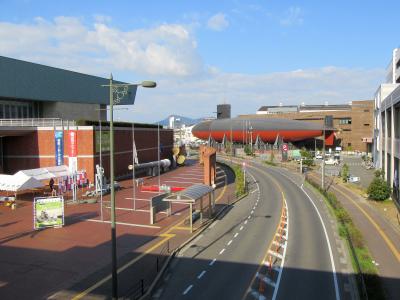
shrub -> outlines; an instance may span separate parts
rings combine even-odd
[[[382,201],[387,199],[390,197],[391,189],[388,183],[381,177],[375,177],[370,184],[367,190],[367,191],[369,198],[374,199],[372,200]]]

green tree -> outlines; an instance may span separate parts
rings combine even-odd
[[[341,175],[343,182],[347,182],[347,181],[349,177],[349,168],[347,164],[345,163],[342,168],[341,171]]]
[[[370,184],[367,190],[368,195],[370,199],[381,201],[388,199],[390,197],[391,189],[388,183],[384,180],[383,175],[383,171],[379,170],[378,169],[375,173],[375,177],[374,178]]]
[[[245,145],[244,150],[245,154],[251,156],[253,156],[253,152],[250,146],[249,145]]]
[[[301,150],[300,151],[301,156],[303,159],[303,164],[307,166],[311,166],[314,165],[314,162],[312,153],[304,149],[303,149]]]

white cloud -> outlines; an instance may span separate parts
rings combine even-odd
[[[207,27],[212,30],[218,31],[222,31],[228,27],[229,26],[229,22],[227,19],[225,14],[221,13],[217,13],[208,19],[207,23]]]
[[[291,6],[286,12],[284,17],[280,20],[280,24],[284,26],[291,26],[298,25],[302,25],[304,21],[303,14],[304,16],[303,10],[299,7],[295,6]]]
[[[372,99],[375,90],[384,77],[385,69],[354,69],[333,67],[329,66],[323,68],[253,75],[240,73],[226,73],[210,67],[206,76],[189,80],[175,80],[165,79],[159,82],[157,88],[153,90],[139,90],[133,112],[127,114],[123,111],[116,112],[128,120],[134,119],[152,122],[163,119],[170,114],[178,114],[193,117],[213,116],[217,105],[225,100],[232,105],[232,112],[233,116],[240,114],[251,114],[256,112],[258,108],[264,105],[278,105],[281,101],[284,105],[293,104],[297,105],[303,102],[307,104],[322,104],[326,102],[333,104],[347,103],[352,100]],[[152,110],[148,107],[157,107],[157,110]]]
[[[190,31],[184,25],[176,24],[165,24],[152,28],[127,31],[122,31],[106,24],[110,19],[104,16],[96,17],[97,22],[90,26],[86,26],[79,18],[62,16],[50,21],[37,17],[32,24],[0,23],[0,54],[56,66],[69,68],[79,71],[100,74],[113,70],[130,71],[141,74],[168,76],[188,76],[201,72],[201,59],[197,52],[196,42]]]

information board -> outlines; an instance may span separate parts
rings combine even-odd
[[[63,197],[55,196],[57,197],[38,197],[34,198],[34,229],[40,229],[50,227],[62,227],[64,224],[64,201]]]

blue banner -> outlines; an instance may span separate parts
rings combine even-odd
[[[55,156],[56,166],[59,166],[64,164],[64,152],[63,131],[55,131]]]

